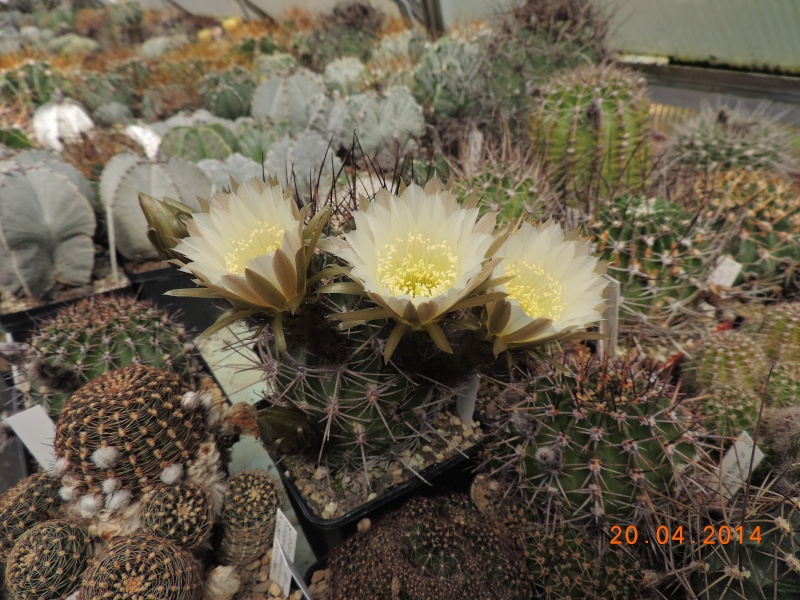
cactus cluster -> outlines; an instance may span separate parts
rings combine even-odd
[[[263,555],[272,543],[277,509],[282,501],[278,483],[264,471],[244,471],[231,476],[223,504],[221,519],[223,530],[223,536],[220,547],[220,559],[224,564],[243,565]]]
[[[142,531],[169,541],[182,548],[191,550],[199,547],[210,538],[213,522],[213,508],[207,492],[198,485],[186,482],[159,487],[143,501],[140,518]]]
[[[89,534],[86,528],[78,524],[62,520],[53,520],[36,525],[24,533],[18,540],[8,558],[6,572],[6,588],[14,600],[61,600],[69,595],[79,586],[81,578],[91,559],[92,549]]]
[[[200,600],[202,596],[202,574],[200,566],[190,554],[166,540],[143,533],[115,538],[106,545],[91,563],[84,575],[80,590],[82,600]]]
[[[61,506],[61,498],[59,494],[60,482],[57,478],[44,473],[37,473],[22,480],[0,497],[0,565],[6,561],[16,541],[28,530],[41,521],[47,521],[56,517]]]

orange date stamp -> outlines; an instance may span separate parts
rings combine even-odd
[[[640,536],[638,527],[632,525],[624,527],[615,524],[609,529],[612,537],[609,543],[613,545],[633,545],[641,543],[655,543],[661,545],[666,545],[671,543],[684,544],[713,545],[744,544],[751,541],[761,545],[761,526],[755,526],[752,531],[745,531],[744,526],[731,527],[727,525],[714,526],[710,525],[705,526],[701,535],[696,539],[685,534],[683,526],[678,526],[672,529],[664,525],[658,526],[653,541],[648,537]]]

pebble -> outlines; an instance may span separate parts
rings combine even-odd
[[[245,571],[249,571],[258,569],[261,565],[262,564],[260,559],[256,559],[245,565],[244,568]]]
[[[313,478],[316,480],[321,480],[326,478],[328,474],[328,467],[320,466],[314,471]]]
[[[258,580],[259,582],[263,582],[268,581],[269,577],[268,578],[268,573],[264,571],[261,571],[258,576]]]
[[[277,584],[279,583],[273,582],[272,582],[270,586],[268,588],[269,593],[274,596],[279,597],[283,596],[282,595],[282,591],[281,586]]]
[[[432,447],[429,445],[423,445],[421,449],[422,452],[430,453],[433,452]]]
[[[363,518],[358,522],[357,527],[357,531],[360,533],[364,533],[368,531],[371,527],[371,520],[368,518]]]
[[[324,575],[325,575],[323,570],[317,570],[319,571],[315,571],[312,575],[311,584],[315,584],[321,580],[324,579]]]
[[[329,502],[325,507],[325,511],[330,512],[328,513],[334,514],[336,511],[338,506],[336,502]]]
[[[260,593],[267,592],[270,588],[270,582],[268,581],[266,582],[262,582],[252,586],[251,591],[255,593]]]

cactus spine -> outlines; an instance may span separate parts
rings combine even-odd
[[[44,473],[37,473],[21,481],[0,497],[0,565],[5,562],[17,539],[28,530],[40,521],[44,521],[54,518],[61,506],[61,499],[59,495],[60,484],[58,479]]]
[[[179,483],[159,487],[143,502],[141,516],[142,531],[172,542],[181,548],[192,549],[198,548],[210,537],[213,524],[213,509],[208,495],[200,486],[189,483]]]

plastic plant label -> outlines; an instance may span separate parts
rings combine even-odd
[[[269,578],[280,586],[285,597],[289,595],[292,578],[292,570],[289,566],[295,557],[296,545],[298,534],[281,509],[277,509],[271,566]]]
[[[599,326],[600,333],[604,335],[605,339],[598,340],[596,348],[598,355],[602,358],[608,356],[608,358],[614,358],[616,351],[618,341],[619,321],[619,308],[621,299],[620,286],[619,282],[609,275],[602,276],[609,284],[608,288],[607,307]]]
[[[708,285],[715,285],[723,287],[732,287],[742,269],[742,264],[727,256],[724,255],[709,275],[707,281]]]
[[[45,409],[38,405],[10,416],[5,420],[16,435],[40,465],[44,471],[48,472],[53,470],[56,460],[54,444],[55,434],[55,425]]]
[[[474,423],[473,419],[480,380],[479,376],[476,375],[458,389],[456,395],[456,412],[459,418],[467,425],[471,427]]]
[[[281,560],[286,564],[299,588],[307,600],[313,600],[311,592],[306,585],[305,582],[294,564],[285,554],[282,547],[279,545],[277,547],[281,554]],[[275,559],[275,555],[273,552],[273,562]],[[286,591],[284,595],[289,594]]]
[[[726,499],[731,500],[739,491],[749,477],[750,473],[755,470],[763,459],[765,455],[758,447],[754,445],[752,437],[746,431],[739,434],[731,447],[726,453],[721,462],[718,482],[722,487],[721,492]]]

